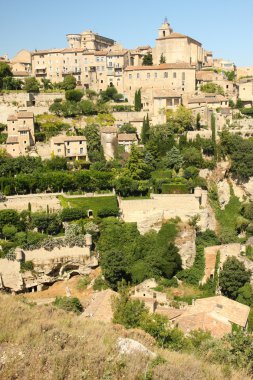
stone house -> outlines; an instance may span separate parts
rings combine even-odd
[[[20,155],[24,155],[28,153],[29,149],[35,145],[34,126],[34,115],[32,112],[22,111],[20,110],[18,113],[11,115],[7,118],[7,131],[8,135],[7,139],[6,144],[7,153],[11,155],[12,157],[16,157]]]
[[[117,138],[118,140],[118,145],[124,147],[125,152],[129,153],[132,145],[137,145],[138,143],[138,139],[135,133],[119,133]]]
[[[87,144],[86,137],[84,136],[74,136],[58,135],[60,136],[53,137],[51,140],[51,149],[52,153],[56,156],[68,158],[71,160],[77,160],[79,159],[88,160]]]
[[[227,334],[232,332],[232,325],[234,324],[244,329],[247,329],[249,312],[250,312],[250,307],[223,296],[215,296],[196,300],[195,300],[192,305],[188,306],[179,316],[173,319],[173,323],[186,334],[190,333],[193,330],[199,329],[210,332],[213,337],[220,338]]]

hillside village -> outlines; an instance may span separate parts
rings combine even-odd
[[[0,277],[1,303],[9,295],[24,308],[33,308],[54,313],[57,308],[77,314],[80,323],[104,323],[113,328],[137,329],[144,344],[147,336],[161,349],[192,353],[202,359],[207,351],[211,363],[227,366],[244,372],[244,378],[252,375],[252,350],[253,330],[253,67],[237,67],[235,62],[215,57],[195,39],[174,31],[166,18],[160,27],[153,47],[144,45],[128,50],[112,39],[88,30],[79,34],[67,34],[67,46],[62,48],[30,51],[22,50],[11,60],[6,56],[0,57]],[[0,372],[7,369],[0,356]],[[241,378],[228,375],[222,372],[225,378]],[[138,350],[147,353],[144,346]]]

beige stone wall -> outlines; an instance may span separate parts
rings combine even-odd
[[[179,93],[179,94],[192,93],[195,91],[195,72],[194,68],[162,68],[156,69],[156,66],[151,66],[144,69],[133,68],[127,69],[124,73],[124,90],[128,95],[128,99],[133,103],[135,91],[141,89],[143,94],[146,91],[150,92],[150,97],[152,100],[152,94],[153,90],[173,90]]]
[[[144,233],[151,229],[159,230],[163,222],[171,218],[180,217],[183,221],[187,221],[192,217],[200,213],[201,209],[199,199],[195,194],[163,194],[165,195],[152,194],[152,198],[143,200],[120,200],[119,205],[122,212],[122,217],[125,222],[136,222],[140,232]],[[204,203],[202,207],[206,207]]]
[[[57,211],[61,209],[60,202],[57,196],[58,192],[57,194],[33,194],[14,196],[8,196],[6,202],[0,202],[0,210],[6,209],[6,208],[10,209],[14,209],[18,211],[28,210],[28,205],[30,202],[31,206],[32,212],[39,211],[47,211],[48,206],[50,211]]]
[[[239,83],[239,98],[243,101],[253,102],[253,81],[245,83]]]

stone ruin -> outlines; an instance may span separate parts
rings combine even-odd
[[[98,266],[98,259],[96,255],[92,254],[91,250],[92,244],[92,236],[89,234],[85,234],[85,247],[80,247],[76,246],[72,247],[68,247],[54,248],[51,252],[42,248],[31,251],[26,251],[19,248],[15,249],[14,253],[8,255],[4,258],[0,260],[0,290],[14,293],[31,292],[44,290],[57,281],[67,279],[75,275],[86,275],[90,274],[92,270]],[[33,270],[22,270],[22,263],[33,262]]]

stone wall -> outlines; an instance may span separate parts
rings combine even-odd
[[[206,192],[198,189],[194,194],[166,194],[162,195],[158,194],[151,194],[151,199],[137,200],[125,200],[119,199],[119,206],[121,210],[123,220],[127,222],[136,222],[138,228],[141,233],[144,233],[152,229],[159,231],[163,222],[171,218],[180,217],[182,221],[187,221],[194,216],[201,213],[201,206],[202,194],[203,196],[203,202],[202,204],[203,210],[206,206]]]
[[[0,210],[7,209],[14,209],[20,212],[28,209],[28,205],[30,202],[31,206],[32,212],[39,211],[46,211],[48,207],[50,212],[59,211],[61,208],[59,199],[56,197],[61,193],[49,194],[31,194],[25,195],[11,196],[7,197],[7,201],[3,202],[0,202]]]

